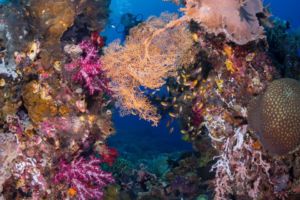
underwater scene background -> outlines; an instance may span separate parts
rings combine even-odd
[[[227,200],[300,199],[300,131],[300,24],[299,1],[254,0],[80,0],[0,0],[0,199],[30,199],[127,200]]]

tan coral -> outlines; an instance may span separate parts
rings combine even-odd
[[[25,86],[22,95],[24,103],[30,117],[34,123],[36,123],[40,122],[49,117],[53,117],[57,115],[58,113],[58,109],[55,103],[51,97],[47,94],[46,93],[47,87],[43,86],[39,83],[36,81],[32,81],[26,85]]]
[[[43,1],[37,0],[30,0],[29,3],[28,11],[32,20],[36,33],[41,35],[43,39],[41,42],[41,50],[40,55],[42,59],[42,64],[46,66],[61,58],[61,51],[59,43],[62,35],[73,23],[76,14],[75,11],[75,7],[72,1],[62,0]]]
[[[283,155],[297,150],[300,144],[300,83],[295,80],[286,78],[284,79],[280,79],[272,82],[264,93],[252,100],[248,107],[248,121],[251,129],[256,132],[264,148],[272,154]]]
[[[245,1],[239,0],[188,0],[186,2],[186,7],[181,10],[185,13],[185,18],[192,19],[200,24],[205,27],[207,31],[215,34],[224,33],[228,39],[240,45],[245,44],[249,42],[263,37],[263,27],[261,27],[258,20],[256,16],[257,13],[263,13],[263,6],[261,0],[247,0]]]

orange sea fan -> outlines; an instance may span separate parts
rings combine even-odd
[[[156,126],[160,118],[156,110],[142,93],[139,87],[142,86],[151,89],[156,89],[160,87],[165,83],[164,79],[175,74],[176,69],[179,63],[181,57],[185,51],[191,47],[193,43],[191,35],[184,23],[171,29],[164,28],[169,22],[177,19],[175,15],[163,14],[159,18],[155,17],[151,17],[147,21],[132,29],[128,37],[124,46],[120,45],[119,41],[115,41],[105,49],[105,54],[102,59],[104,67],[108,75],[113,80],[112,89],[115,93],[116,98],[121,108],[121,114],[127,114],[132,113],[137,114],[142,118],[152,122]]]

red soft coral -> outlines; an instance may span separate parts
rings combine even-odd
[[[101,149],[100,155],[101,155],[103,162],[109,164],[107,165],[112,166],[116,159],[118,155],[118,153],[116,149],[114,148],[110,148],[106,145],[104,145]]]

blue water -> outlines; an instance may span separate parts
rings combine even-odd
[[[135,15],[141,15],[144,20],[145,20],[150,16],[154,16],[152,15],[158,16],[163,12],[167,11],[170,12],[178,12],[178,8],[175,4],[168,2],[164,2],[161,0],[152,0],[148,1],[136,0],[112,0],[110,7],[111,12],[108,25],[106,27],[102,34],[103,35],[107,37],[107,41],[108,43],[116,39],[117,38],[122,39],[123,37],[122,33],[118,33],[118,28],[122,29],[121,25],[120,24],[120,19],[123,14],[127,13],[131,13]]]
[[[5,4],[9,2],[9,0],[0,0],[0,4]]]
[[[279,0],[266,0],[264,1],[265,5],[271,4],[270,5],[271,11],[273,15],[274,16],[275,16],[288,21],[291,23],[292,28],[298,29],[300,26],[300,1],[298,0],[285,0],[287,1]]]

